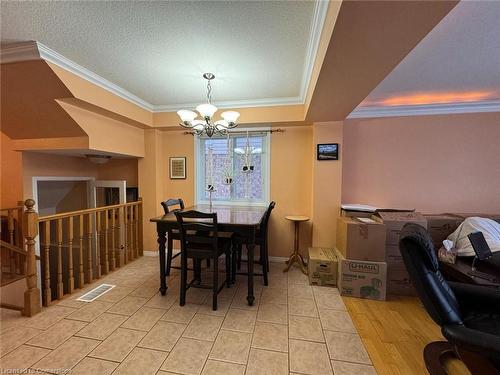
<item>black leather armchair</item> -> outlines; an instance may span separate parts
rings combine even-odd
[[[463,361],[473,375],[479,375],[500,374],[500,288],[493,288],[468,284],[449,282],[444,279],[439,269],[439,263],[430,237],[426,229],[419,225],[410,223],[404,226],[401,233],[399,246],[404,262],[419,296],[427,311],[431,317],[441,328],[443,336],[449,341],[435,342],[428,344],[424,350],[424,359],[428,370],[431,375],[446,374],[441,363],[445,356],[454,355]]]

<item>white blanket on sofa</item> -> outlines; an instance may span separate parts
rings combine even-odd
[[[453,246],[457,251],[458,256],[475,256],[475,253],[471,244],[467,236],[471,233],[480,231],[482,232],[490,248],[493,253],[500,251],[500,223],[490,219],[479,217],[470,217],[465,219],[455,231],[446,239],[453,242]]]

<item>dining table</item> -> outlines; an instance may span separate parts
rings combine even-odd
[[[254,261],[254,251],[257,231],[265,215],[266,207],[258,206],[220,205],[215,204],[213,205],[198,204],[184,208],[182,211],[187,211],[194,210],[206,213],[217,213],[217,226],[219,232],[229,232],[234,233],[246,239],[246,244],[248,255],[248,288],[247,301],[249,305],[253,305],[255,299],[254,294],[254,283],[253,285],[254,273],[253,269]],[[150,219],[150,221],[156,223],[158,239],[158,245],[160,268],[160,291],[161,295],[165,295],[168,289],[166,271],[166,249],[167,237],[174,229],[178,230],[179,226],[174,211],[167,214]],[[170,246],[173,246],[172,241],[168,241]]]

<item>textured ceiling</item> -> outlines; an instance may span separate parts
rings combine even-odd
[[[281,100],[300,97],[315,5],[314,1],[242,1],[220,2],[210,1],[118,2],[110,1],[88,2],[1,2],[1,33],[3,41],[35,40],[153,105],[168,105],[199,102],[204,99],[206,82],[201,78],[201,74],[208,71],[217,74],[212,88],[214,101],[239,101],[268,99]]]
[[[359,106],[387,106],[402,105],[469,102],[488,100],[500,100],[500,1],[461,1],[406,57],[369,95]]]

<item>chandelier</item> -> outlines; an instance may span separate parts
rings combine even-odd
[[[237,126],[236,122],[240,115],[237,111],[226,111],[221,113],[222,119],[214,121],[213,116],[218,109],[211,102],[211,82],[215,77],[215,75],[211,73],[204,73],[203,77],[208,81],[207,86],[207,103],[201,104],[196,107],[196,112],[189,110],[179,110],[177,113],[181,119],[180,125],[193,131],[196,135],[200,135],[204,133],[209,137],[211,137],[215,134],[224,136],[228,134],[228,129],[231,129]],[[202,119],[198,119],[198,112]]]

